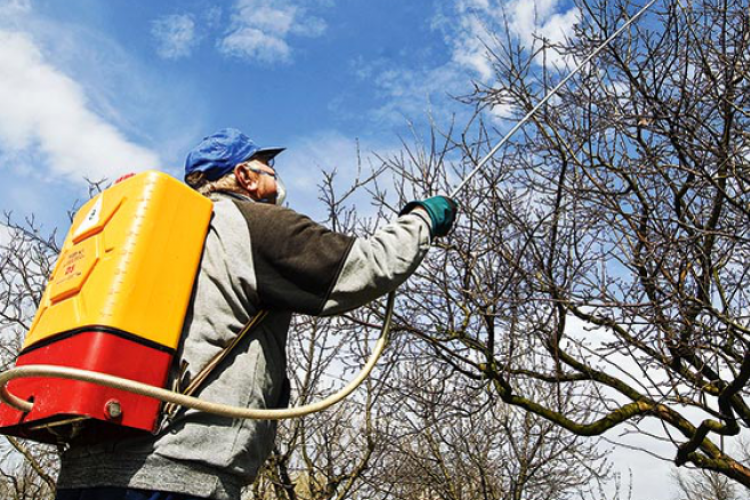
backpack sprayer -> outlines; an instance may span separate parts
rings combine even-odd
[[[166,174],[145,172],[113,185],[86,203],[77,213],[14,368],[0,375],[0,433],[52,443],[65,442],[79,435],[98,440],[157,430],[162,402],[233,418],[275,420],[299,417],[328,408],[353,392],[372,370],[388,343],[395,293],[388,294],[384,323],[377,344],[361,373],[339,392],[319,402],[295,408],[270,410],[234,407],[202,400],[164,388],[179,340],[212,211],[212,202]],[[453,199],[496,152],[584,66],[657,1],[651,0],[580,63],[503,137],[449,195]]]

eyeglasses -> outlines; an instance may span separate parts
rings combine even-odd
[[[266,203],[270,203],[279,205],[283,205],[286,198],[286,188],[280,176],[273,170],[269,171],[259,168],[259,166],[253,165],[253,160],[258,160],[271,169],[274,163],[272,158],[260,159],[258,157],[239,165],[260,175],[268,176],[274,179],[276,187],[276,194],[272,198],[257,200]]]
[[[278,178],[276,172],[270,172],[263,170],[248,163],[243,164],[248,170],[252,171],[261,175],[265,175],[273,178],[274,179]],[[269,162],[263,162],[269,167],[273,168],[273,161]]]

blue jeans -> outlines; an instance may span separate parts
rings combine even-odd
[[[126,488],[104,487],[97,487],[97,488],[63,489],[57,491],[56,500],[206,500],[195,497],[175,493],[145,490]]]

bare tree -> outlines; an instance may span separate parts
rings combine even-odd
[[[445,380],[422,365],[413,369],[422,372],[424,385],[410,392],[390,430],[388,459],[378,480],[379,490],[389,492],[388,499],[432,498],[466,500],[479,498],[503,500],[576,498],[579,491],[591,487],[608,476],[609,466],[603,458],[604,452],[596,449],[594,442],[587,442],[534,415],[520,412],[488,397],[483,390]]]
[[[740,496],[737,490],[736,484],[728,478],[715,472],[707,471],[687,471],[683,472],[678,472],[673,475],[673,479],[678,487],[678,493],[675,497],[676,500],[740,500],[747,497]]]
[[[12,366],[21,347],[23,338],[30,325],[59,251],[55,232],[45,233],[33,218],[17,224],[10,214],[6,214],[3,228],[6,233],[7,243],[0,244],[0,371]],[[22,499],[37,499],[54,498],[56,473],[58,466],[57,450],[52,447],[3,435],[5,444],[2,448],[3,457],[0,467],[0,477],[4,491],[3,498]]]
[[[4,499],[13,500],[42,500],[53,499],[55,495],[55,488],[54,481],[40,480],[40,472],[36,466],[41,464],[44,469],[52,469],[56,466],[50,461],[40,461],[39,456],[32,459],[18,460],[18,457],[8,450],[3,456],[3,464],[0,468],[0,494]],[[46,458],[52,458],[48,454]]]
[[[748,239],[750,230],[748,158],[750,17],[746,2],[665,0],[646,19],[608,47],[598,59],[557,96],[459,196],[462,215],[452,236],[438,243],[443,253],[435,252],[407,292],[413,299],[400,314],[403,328],[421,337],[453,372],[474,380],[509,405],[540,417],[577,436],[598,436],[617,426],[647,435],[640,425],[644,419],[658,421],[674,448],[673,462],[719,473],[750,488],[750,469],[721,445],[720,437],[737,435],[750,425],[746,383],[750,377],[750,351]],[[396,175],[400,200],[448,191],[488,149],[503,127],[528,111],[566,72],[563,62],[586,56],[636,8],[628,1],[583,1],[574,39],[553,47],[541,39],[532,47],[523,47],[500,26],[489,48],[497,80],[489,87],[479,85],[466,101],[477,105],[477,118],[463,130],[449,130],[406,146],[406,155],[385,160]],[[483,110],[498,106],[504,109],[495,131],[485,126]],[[559,66],[539,64],[554,54]],[[382,188],[379,199],[397,206]]]

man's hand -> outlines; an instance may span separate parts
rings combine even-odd
[[[398,215],[403,215],[410,212],[416,208],[424,209],[429,215],[432,223],[431,234],[434,237],[439,237],[446,236],[450,231],[457,215],[458,207],[455,201],[450,198],[443,196],[435,196],[422,201],[413,201],[407,204]]]

